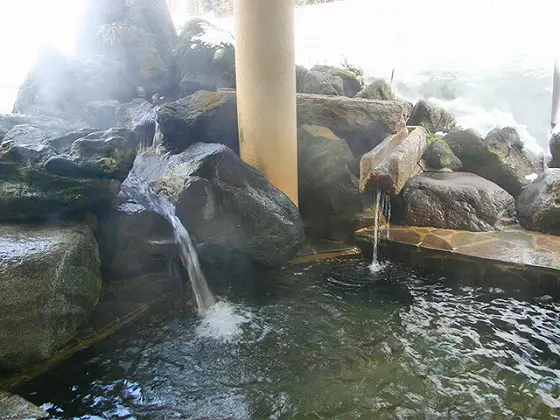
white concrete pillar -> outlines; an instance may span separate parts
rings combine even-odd
[[[297,205],[298,201],[297,164],[297,135],[296,102],[294,11],[294,0],[235,0],[236,56],[237,99],[241,158],[266,176],[276,187],[282,191]]]

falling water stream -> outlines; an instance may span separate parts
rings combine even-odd
[[[386,235],[386,239],[388,239],[390,234],[390,225],[389,227],[391,212],[390,196],[384,193],[382,193],[380,188],[376,188],[374,208],[375,208],[374,221],[374,236],[373,249],[372,262],[370,266],[370,270],[372,273],[376,273],[384,268],[384,264],[380,263],[379,260],[378,251],[380,235],[379,231],[380,219],[380,213],[384,216]]]
[[[175,207],[166,199],[156,195],[147,183],[136,177],[130,177],[136,185],[138,190],[142,196],[147,200],[150,207],[169,221],[173,230],[175,239],[180,248],[180,254],[181,260],[188,273],[190,281],[196,300],[198,311],[200,315],[204,315],[215,305],[216,301],[208,286],[205,276],[201,268],[197,253],[190,237],[189,233],[175,213]]]
[[[372,273],[379,271],[382,267],[378,260],[378,254],[379,232],[379,211],[381,195],[381,191],[378,187],[376,190],[375,208],[374,223],[374,236],[373,249],[372,262],[370,266],[370,269]]]

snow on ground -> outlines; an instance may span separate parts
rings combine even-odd
[[[493,128],[511,125],[517,128],[529,148],[547,147],[550,122],[553,58],[558,49],[556,16],[560,16],[560,3],[547,0],[534,0],[529,3],[506,0],[425,0],[421,2],[413,0],[390,1],[384,0],[346,0],[333,3],[304,7],[296,10],[296,62],[309,67],[315,64],[338,64],[346,60],[363,68],[367,80],[374,77],[389,78],[394,67],[398,94],[411,101],[423,98],[436,100],[455,113],[463,126],[475,128],[484,134]],[[0,113],[9,111],[15,98],[18,84],[22,81],[42,43],[51,42],[68,54],[72,51],[75,33],[84,0],[14,0],[0,2],[0,109]],[[233,19],[212,19],[214,23],[233,32]]]

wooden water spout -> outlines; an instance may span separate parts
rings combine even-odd
[[[421,169],[418,164],[427,146],[427,131],[422,127],[415,127],[408,135],[408,130],[404,130],[386,139],[372,150],[364,155],[360,162],[360,192],[373,192],[379,189],[381,192],[392,195],[397,195],[401,192],[409,178],[420,173]]]

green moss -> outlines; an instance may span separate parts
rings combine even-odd
[[[97,161],[97,163],[99,167],[103,173],[113,173],[118,171],[119,170],[120,162],[118,159],[109,157],[105,157],[107,158],[102,158]]]
[[[430,147],[436,140],[441,139],[441,137],[434,135],[428,135],[427,140],[427,147]]]
[[[182,188],[181,181],[177,177],[171,178],[169,177],[160,179],[154,189],[156,193],[173,199],[177,199]]]

